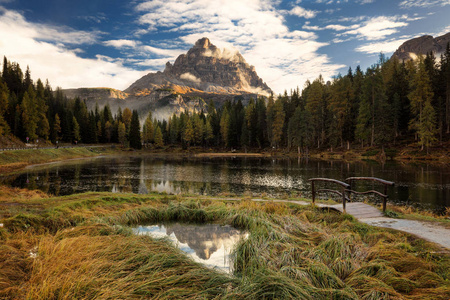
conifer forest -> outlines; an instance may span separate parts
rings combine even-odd
[[[0,136],[13,135],[25,142],[27,137],[31,143],[37,140],[70,143],[120,143],[125,146],[134,148],[149,147],[155,148],[173,145],[188,148],[193,146],[247,150],[258,149],[284,149],[305,154],[311,149],[348,149],[356,147],[393,147],[404,144],[415,144],[423,150],[450,141],[450,50],[448,44],[446,50],[440,57],[435,57],[432,53],[422,56],[418,60],[401,62],[395,56],[388,60],[381,53],[378,62],[364,71],[358,66],[355,70],[349,69],[347,75],[340,74],[326,83],[321,75],[312,82],[307,81],[301,90],[297,87],[281,95],[265,98],[251,99],[245,107],[240,100],[229,100],[221,107],[215,107],[212,100],[208,105],[207,110],[176,115],[167,120],[155,120],[151,115],[141,116],[127,108],[113,113],[108,105],[101,108],[97,106],[94,111],[89,111],[83,99],[67,99],[60,88],[53,90],[49,82],[33,81],[28,67],[24,74],[18,63],[9,61],[5,56],[0,81]]]

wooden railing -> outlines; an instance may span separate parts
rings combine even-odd
[[[386,210],[386,206],[388,197],[387,192],[388,186],[392,186],[396,183],[389,181],[373,177],[350,177],[344,180],[350,184],[350,192],[356,194],[375,194],[383,198],[383,212],[387,211]],[[352,186],[354,181],[370,181],[383,184],[384,190],[384,194],[380,192],[375,190],[371,190],[362,192],[359,192],[352,190]]]
[[[340,195],[342,198],[343,208],[345,212],[346,206],[346,201],[351,199],[345,195],[349,190],[350,189],[350,185],[344,182],[333,179],[323,178],[312,178],[308,180],[311,181],[312,193],[312,201],[315,205],[315,201],[316,193],[323,192],[331,192]],[[336,184],[340,186],[341,186],[341,191],[329,189],[320,189],[316,191],[315,186],[316,181],[317,182],[328,182]]]
[[[386,205],[388,197],[387,192],[388,186],[393,186],[395,182],[388,181],[381,179],[373,177],[349,177],[343,182],[338,180],[326,178],[312,178],[308,180],[311,181],[312,195],[312,201],[314,205],[315,203],[316,194],[320,192],[324,192],[333,193],[337,194],[342,197],[343,209],[345,213],[346,207],[346,202],[351,200],[351,195],[352,193],[360,195],[363,194],[375,194],[383,198],[383,212],[387,211],[386,210]],[[384,193],[374,190],[360,192],[352,190],[352,185],[354,181],[372,181],[378,183],[384,184]],[[320,189],[316,190],[316,182],[327,182],[339,185],[341,188],[340,190],[332,189]]]

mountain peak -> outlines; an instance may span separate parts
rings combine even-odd
[[[426,35],[411,39],[405,42],[394,52],[393,56],[395,56],[400,60],[406,60],[415,59],[419,55],[425,55],[428,53],[433,52],[436,56],[445,51],[446,46],[450,41],[450,33],[434,38],[430,35]]]
[[[200,39],[195,43],[194,48],[202,48],[207,49],[212,45],[210,41],[207,37],[204,37]]]
[[[254,67],[249,65],[238,51],[234,50],[226,49],[221,50],[211,43],[208,38],[204,37],[197,41],[191,49],[185,54],[179,55],[173,64],[167,62],[164,72],[150,73],[131,85],[126,91],[129,93],[139,93],[144,90],[149,91],[162,88],[160,86],[179,86],[183,89],[194,89],[205,92],[211,92],[223,94],[242,94],[247,93],[258,94],[266,96],[272,93],[271,89],[263,81],[257,74]]]

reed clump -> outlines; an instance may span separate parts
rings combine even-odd
[[[307,299],[450,299],[450,257],[434,245],[406,234],[365,225],[346,215],[283,203],[269,202],[210,200],[185,199],[181,196],[91,193],[63,197],[35,200],[41,209],[14,212],[2,219],[0,255],[0,298],[37,299]],[[129,225],[173,222],[229,224],[249,232],[247,239],[240,240],[232,253],[234,273],[230,275],[206,267],[193,261],[166,240],[133,234]]]

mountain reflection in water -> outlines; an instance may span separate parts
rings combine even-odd
[[[434,210],[442,214],[450,205],[450,168],[444,165],[416,164],[408,164],[389,161],[384,164],[368,161],[353,162],[298,159],[252,158],[218,158],[154,157],[150,155],[123,157],[111,157],[55,163],[32,167],[12,174],[0,175],[0,184],[30,189],[38,189],[56,196],[93,191],[104,191],[120,193],[134,193],[165,192],[169,194],[209,195],[213,196],[222,194],[251,195],[258,198],[263,194],[273,198],[289,196],[311,198],[309,178],[322,177],[342,180],[348,177],[376,177],[395,182],[395,186],[388,188],[389,203],[412,205]],[[355,185],[355,189],[359,191],[377,189],[372,182],[362,182]],[[379,197],[370,198],[361,195],[356,201],[379,201]]]
[[[216,268],[227,272],[231,272],[231,268],[229,259],[229,255],[236,243],[242,238],[246,238],[249,234],[227,225],[224,226],[212,224],[200,225],[194,225],[174,223],[169,225],[162,225],[140,226],[133,229],[137,234],[148,235],[157,238],[161,238],[168,237],[180,249],[185,252],[196,261],[202,263],[207,266],[212,268]]]

